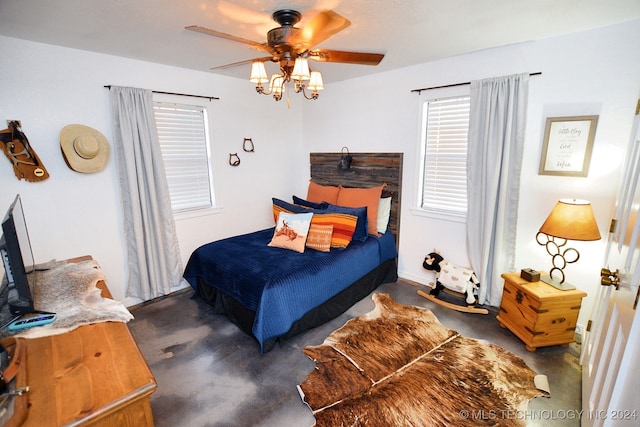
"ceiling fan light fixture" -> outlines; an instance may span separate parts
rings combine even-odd
[[[290,91],[303,94],[306,99],[318,99],[319,91],[325,89],[320,72],[310,71],[308,61],[341,63],[367,65],[377,65],[385,55],[359,52],[351,52],[321,49],[314,49],[315,46],[351,25],[349,20],[330,10],[321,11],[303,25],[303,29],[295,26],[302,18],[301,12],[291,9],[284,9],[273,12],[272,17],[280,26],[267,31],[267,43],[262,43],[253,41],[197,25],[191,25],[184,28],[188,30],[240,43],[270,55],[211,68],[218,69],[251,63],[250,82],[254,82],[257,94],[272,95],[277,100],[281,99],[286,85],[291,84]],[[266,61],[279,63],[281,73],[269,78],[265,66]],[[305,92],[310,91],[310,95]]]
[[[315,92],[319,91],[324,89],[323,81],[321,73],[318,71],[312,71],[310,74],[310,80],[308,85],[307,86],[309,89]]]
[[[269,79],[265,67],[264,62],[256,61],[252,63],[250,79],[249,78],[250,82],[259,84],[269,82]]]
[[[324,88],[322,77],[320,72],[316,71],[312,71],[310,75],[308,84],[305,85],[305,82],[301,80],[294,80],[295,85],[294,89],[296,93],[302,92],[303,96],[307,99],[312,100],[318,99],[319,95],[319,90],[323,90]],[[307,90],[311,91],[310,95],[307,94]]]
[[[297,57],[294,64],[294,68],[291,74],[291,78],[298,81],[309,80],[311,77],[307,58]]]
[[[270,81],[269,86],[269,90],[268,94],[273,94],[274,99],[279,100],[282,98],[282,95],[285,91],[285,80],[283,75],[279,74],[273,74]]]

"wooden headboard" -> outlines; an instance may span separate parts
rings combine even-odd
[[[353,159],[350,170],[341,170],[338,166],[343,153],[310,153],[310,174],[313,181],[322,185],[341,185],[345,187],[354,187],[365,188],[374,187],[382,184],[386,184],[381,197],[392,197],[390,220],[388,228],[396,236],[396,245],[399,241],[401,196],[402,190],[402,177],[403,153],[349,153]]]

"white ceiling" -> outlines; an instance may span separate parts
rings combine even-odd
[[[346,0],[21,0],[0,0],[0,34],[12,37],[204,71],[213,67],[250,59],[265,55],[240,43],[184,30],[187,25],[199,25],[261,43],[266,42],[266,31],[279,25],[271,20],[271,13],[280,9],[296,9],[304,15],[299,27],[316,11],[331,9],[350,20],[352,25],[316,47],[328,49],[380,53],[386,54],[384,60],[376,67],[330,63],[313,63],[314,68],[322,71],[326,83],[332,82],[490,48],[556,36],[640,18],[640,0]],[[244,65],[227,69],[210,71],[241,78],[248,78],[250,66]],[[276,64],[270,64],[267,71],[275,71]]]

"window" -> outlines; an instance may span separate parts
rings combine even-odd
[[[158,135],[168,183],[173,213],[199,209],[203,209],[215,207],[210,165],[207,111],[203,106],[193,105],[185,105],[163,102],[154,102],[154,111]]]
[[[423,104],[422,143],[422,175],[420,208],[431,213],[462,217],[466,216],[467,208],[467,152],[470,100],[469,95],[437,99],[428,99]]]

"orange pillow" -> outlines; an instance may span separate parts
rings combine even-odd
[[[321,226],[332,225],[331,247],[344,249],[351,243],[353,235],[355,231],[358,217],[354,215],[338,213],[315,213],[313,216],[311,221],[312,225],[319,225]]]
[[[313,202],[320,203],[324,201],[332,204],[336,204],[340,188],[337,186],[328,186],[317,184],[310,180],[306,200]]]
[[[312,223],[309,229],[307,239],[305,245],[307,247],[319,251],[326,252],[330,252],[332,239],[333,229],[333,224],[322,225],[318,224]]]
[[[377,236],[381,235],[377,231],[377,224],[378,210],[382,191],[386,184],[382,184],[381,186],[370,188],[349,188],[340,186],[337,202],[336,204],[340,206],[353,207],[367,207],[368,233]]]

